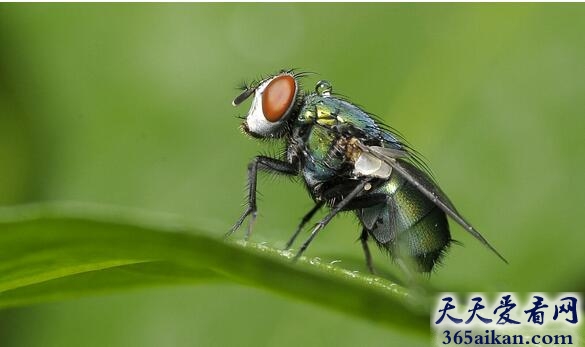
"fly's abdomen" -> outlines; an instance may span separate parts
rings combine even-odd
[[[393,258],[403,260],[415,267],[417,271],[430,272],[439,261],[451,241],[448,223],[445,213],[407,181],[394,172],[384,185],[372,193],[377,194],[383,194],[387,196],[386,202],[381,204],[358,211],[358,216],[366,229],[379,246],[389,251]]]

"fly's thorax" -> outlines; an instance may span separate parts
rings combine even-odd
[[[379,157],[368,152],[364,152],[359,145],[366,142],[370,144],[374,143],[381,144],[380,139],[384,137],[381,130],[370,116],[354,105],[339,98],[315,94],[311,94],[306,97],[303,107],[299,113],[296,125],[311,124],[315,127],[324,129],[323,132],[329,132],[336,135],[326,147],[333,150],[328,152],[326,158],[343,158],[344,163],[348,164],[354,168],[350,173],[353,178],[367,177],[384,178],[389,178],[392,171],[391,166]],[[319,146],[319,152],[326,153],[323,146]],[[319,136],[320,140],[325,136]],[[399,148],[397,142],[395,147]]]
[[[350,178],[351,168],[347,160],[345,151],[347,140],[337,134],[329,129],[310,122],[306,123],[301,123],[297,122],[293,128],[292,135],[288,144],[287,152],[288,158],[298,157],[300,163],[301,173],[309,190],[313,190],[322,183],[345,177]]]
[[[312,126],[307,130],[302,149],[303,161],[303,175],[308,183],[310,182],[314,183],[327,181],[339,176],[345,176],[347,170],[345,166],[346,161],[344,155],[340,150],[337,144],[338,141],[335,135],[324,128],[316,126]]]
[[[345,123],[344,117],[342,117],[343,109],[347,107],[342,100],[329,96],[319,95],[314,93],[307,96],[305,100],[304,106],[298,116],[298,122],[302,124],[308,124],[310,123],[328,127],[334,127]]]

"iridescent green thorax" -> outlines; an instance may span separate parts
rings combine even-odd
[[[337,132],[346,133],[349,135],[361,135],[371,140],[386,141],[395,144],[397,148],[401,148],[398,139],[388,132],[375,122],[373,117],[356,106],[346,101],[336,97],[328,96],[323,96],[316,94],[309,94],[305,99],[297,120],[296,124],[300,126],[311,124],[332,128]]]
[[[293,142],[299,144],[300,150],[305,158],[302,173],[308,186],[312,187],[336,177],[350,178],[351,167],[352,163],[350,150],[347,145],[352,138],[359,138],[370,144],[392,146],[398,149],[402,148],[400,142],[391,134],[385,131],[366,113],[354,105],[341,99],[329,96],[324,96],[314,93],[306,96],[297,117],[293,122]]]

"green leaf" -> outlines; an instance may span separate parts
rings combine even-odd
[[[240,241],[225,241],[218,237],[171,221],[119,210],[73,209],[60,206],[41,206],[32,208],[4,210],[0,217],[0,308],[12,307],[76,297],[89,294],[158,285],[189,285],[219,281],[227,281],[262,288],[324,306],[386,325],[422,335],[428,335],[429,319],[426,301],[396,284],[383,279],[346,270],[335,265],[302,258],[298,263],[291,263],[292,253],[273,249],[264,245]]]

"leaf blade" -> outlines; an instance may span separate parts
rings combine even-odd
[[[50,208],[31,213],[25,213],[19,218],[0,223],[0,308],[18,306],[54,300],[61,300],[88,294],[157,285],[197,284],[213,281],[228,281],[262,288],[279,294],[314,303],[382,324],[388,327],[399,328],[421,335],[428,335],[428,312],[414,309],[409,303],[412,296],[406,289],[387,281],[351,272],[330,264],[313,263],[304,259],[295,265],[291,263],[289,254],[263,245],[243,242],[227,242],[206,233],[174,225],[138,222],[127,218],[112,218],[97,213],[93,217],[81,216],[70,211]]]

